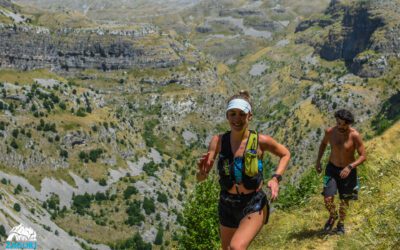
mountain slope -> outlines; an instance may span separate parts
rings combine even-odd
[[[19,8],[7,0],[0,0],[0,41],[0,67],[0,152],[0,179],[4,178],[8,191],[4,195],[8,201],[15,197],[34,224],[37,218],[28,209],[35,206],[45,212],[50,218],[43,227],[59,228],[62,237],[84,239],[89,243],[113,245],[117,243],[132,242],[131,237],[139,234],[149,244],[154,243],[160,231],[165,239],[160,247],[171,248],[177,244],[176,234],[182,220],[181,208],[195,181],[196,159],[204,150],[211,135],[227,130],[224,111],[226,97],[238,89],[247,89],[251,92],[255,111],[252,127],[269,134],[289,147],[293,157],[281,188],[285,189],[290,181],[294,186],[313,161],[324,126],[333,120],[332,113],[336,108],[345,107],[353,110],[357,118],[357,129],[370,138],[375,134],[373,127],[383,131],[398,119],[399,62],[393,55],[385,61],[391,64],[376,78],[364,78],[351,74],[342,56],[333,61],[324,60],[319,48],[338,46],[322,26],[342,8],[348,8],[346,18],[359,22],[358,14],[371,14],[333,0],[329,11],[303,23],[305,29],[294,33],[300,21],[322,11],[330,1],[266,0],[205,0],[176,14],[166,9],[168,16],[148,6],[157,1],[130,1],[143,6],[134,13],[121,5],[119,9],[107,8],[126,1],[64,1],[73,4],[69,8],[83,11],[90,6],[86,13],[53,7],[46,11],[26,6]],[[400,51],[400,46],[391,45],[392,26],[398,23],[398,12],[393,8],[392,21],[379,28],[371,37],[379,40],[382,32],[389,31],[381,50],[376,50],[371,59]],[[355,33],[342,26],[343,15],[337,15],[328,29],[334,32],[337,25],[341,36],[354,38]],[[5,212],[0,213],[4,218],[13,213],[12,204],[7,203]],[[156,14],[147,18],[133,15],[140,12]],[[125,18],[128,14],[133,21],[137,17],[145,23],[132,23]],[[14,221],[0,220],[9,230]],[[23,192],[11,195],[18,185],[22,186]],[[65,4],[54,0],[44,0],[43,3]],[[163,4],[189,2],[171,0]],[[24,201],[29,195],[34,205]],[[362,56],[371,56],[368,49]],[[320,196],[314,205],[319,208]],[[325,220],[323,213],[316,219]],[[379,126],[383,118],[386,126]],[[318,230],[319,224],[310,226]],[[282,212],[290,218],[296,217]],[[18,23],[22,16],[27,18]],[[49,69],[31,70],[44,67]]]
[[[366,147],[368,155],[368,159],[366,163],[359,167],[361,186],[359,201],[351,202],[349,211],[345,224],[347,231],[345,236],[323,234],[321,230],[328,216],[323,204],[323,197],[318,194],[311,198],[309,202],[303,206],[289,211],[277,211],[271,215],[269,224],[262,230],[252,245],[251,249],[376,249],[397,249],[400,245],[399,229],[400,221],[400,168],[400,144],[400,123],[399,121],[382,135],[366,142]]]

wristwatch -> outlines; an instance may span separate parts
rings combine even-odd
[[[350,163],[347,167],[351,170],[354,168]]]
[[[275,177],[277,179],[278,183],[282,180],[282,176],[279,174],[273,174],[272,177],[273,179]]]

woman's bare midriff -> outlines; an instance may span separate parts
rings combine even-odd
[[[243,184],[244,183],[240,183],[240,184],[235,185],[234,184],[232,188],[228,190],[228,193],[234,194],[238,194],[238,190],[239,192],[239,194],[247,194],[255,192],[257,190],[249,189],[245,188]],[[263,182],[261,182],[259,188],[257,189],[261,189],[263,184]]]

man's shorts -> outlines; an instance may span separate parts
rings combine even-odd
[[[322,194],[326,197],[335,195],[338,190],[340,199],[348,200],[352,199],[353,200],[358,200],[358,190],[359,188],[357,174],[357,169],[352,169],[347,178],[343,179],[340,176],[340,172],[344,169],[339,167],[338,167],[333,164],[329,162],[326,167],[325,174],[323,181],[324,182],[324,186]]]
[[[252,213],[261,211],[267,205],[267,217],[265,223],[265,225],[268,221],[269,213],[269,207],[266,195],[262,190],[248,194],[239,195],[237,194],[231,194],[226,191],[222,190],[220,194],[220,198],[218,206],[219,218],[220,224],[226,227],[235,228],[239,226],[241,220],[247,215]]]

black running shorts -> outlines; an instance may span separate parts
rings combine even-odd
[[[267,205],[267,217],[265,223],[265,225],[268,221],[269,213],[269,208],[267,200],[266,195],[263,191],[254,192],[249,194],[244,194],[240,195],[236,194],[231,194],[226,191],[222,190],[220,194],[220,198],[218,207],[219,217],[220,224],[226,227],[235,228],[239,226],[241,220],[247,215],[256,212],[261,211]]]
[[[340,172],[344,169],[339,167],[338,167],[333,164],[329,162],[326,167],[324,179],[324,185],[322,195],[326,196],[334,196],[338,190],[340,199],[350,200],[350,199],[354,200],[358,200],[358,186],[357,169],[352,169],[347,178],[343,179],[340,176]]]

